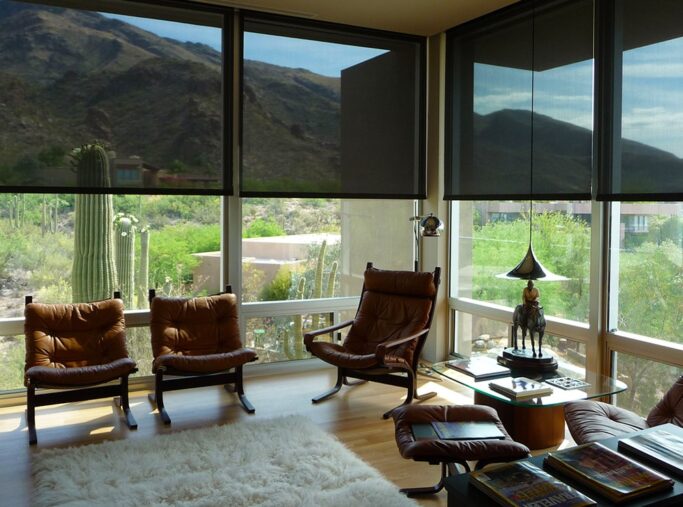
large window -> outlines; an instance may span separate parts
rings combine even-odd
[[[511,270],[525,255],[529,242],[529,203],[514,201],[462,201],[454,209],[459,214],[453,217],[453,222],[458,224],[458,234],[453,236],[458,260],[453,287],[455,297],[472,299],[513,308],[521,302],[521,292],[525,283],[501,278],[497,276]],[[546,316],[553,316],[583,322],[588,322],[591,205],[589,201],[569,202],[534,202],[532,220],[532,240],[535,253],[544,265],[554,273],[565,276],[569,280],[558,282],[537,282]]]
[[[679,343],[683,343],[683,319],[681,309],[683,305],[683,284],[681,280],[683,272],[683,203],[622,203],[614,206],[613,219],[616,223],[612,230],[612,251],[613,275],[610,288],[612,315],[611,327],[623,331]]]

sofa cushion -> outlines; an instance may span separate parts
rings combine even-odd
[[[568,403],[564,408],[565,419],[571,435],[577,444],[587,443],[624,434],[643,429],[648,427],[645,419],[625,409],[601,402],[588,400],[582,400]]]
[[[671,423],[683,428],[683,375],[677,381],[650,412],[647,418],[647,422],[649,426],[655,426],[667,423]]]

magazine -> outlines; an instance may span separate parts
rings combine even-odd
[[[625,451],[659,466],[679,476],[683,476],[683,438],[663,429],[658,428],[648,432],[621,440],[618,442],[618,450]]]
[[[627,457],[609,449],[600,443],[595,442],[563,450],[549,453],[545,461],[547,465],[603,495],[613,502],[618,503],[630,500],[634,498],[672,488],[674,483],[671,479]]]
[[[524,377],[519,377],[515,378],[508,378],[491,381],[488,386],[493,390],[514,398],[524,398],[548,395],[553,393],[553,388],[542,382]]]
[[[459,359],[446,362],[447,367],[471,376],[477,381],[493,378],[508,376],[511,372],[509,368],[498,364],[496,360],[492,358],[483,356],[484,357],[475,357],[467,359]]]
[[[556,507],[578,507],[596,505],[595,501],[550,475],[538,467],[527,461],[520,461],[496,466],[491,466],[479,471],[475,471],[470,474],[469,483],[490,497],[498,503],[505,506],[534,507],[549,505]]]

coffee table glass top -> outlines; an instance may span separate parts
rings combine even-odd
[[[448,367],[446,362],[440,362],[432,365],[432,369],[439,374],[462,385],[472,389],[476,392],[511,405],[530,407],[545,407],[562,405],[572,401],[601,397],[618,393],[628,389],[626,384],[614,378],[586,370],[580,373],[575,369],[569,369],[561,364],[555,372],[531,372],[527,370],[511,370],[511,377],[527,377],[541,382],[550,378],[569,377],[587,382],[588,386],[572,389],[563,389],[552,385],[553,393],[543,396],[519,399],[515,399],[493,390],[489,387],[489,383],[495,379],[489,379],[477,381],[471,376]],[[457,356],[453,359],[462,359],[462,356]]]

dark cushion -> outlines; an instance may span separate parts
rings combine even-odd
[[[650,412],[647,418],[647,424],[650,426],[655,426],[667,423],[671,423],[683,427],[683,376],[677,380],[677,381]]]
[[[183,298],[155,297],[151,303],[151,319],[150,326],[153,354],[155,358],[165,355],[201,356],[231,352],[242,348],[240,337],[236,295],[227,293],[208,297]]]
[[[523,444],[513,441],[505,429],[494,408],[478,405],[407,405],[396,409],[391,413],[395,423],[395,436],[400,453],[404,458],[434,463],[472,461],[503,462],[526,458],[529,454],[529,449]],[[412,431],[412,424],[429,423],[433,421],[487,421],[495,423],[505,436],[505,440],[468,440],[462,441],[433,439],[415,440]]]
[[[25,342],[26,346],[25,365],[25,382],[28,382],[28,371],[35,367],[42,367],[38,370],[33,370],[32,378],[45,382],[62,379],[60,384],[69,385],[77,385],[81,379],[88,384],[109,380],[110,375],[107,368],[87,368],[107,365],[117,360],[127,358],[124,310],[122,301],[118,299],[109,299],[95,302],[78,304],[52,304],[30,303],[25,306]],[[71,373],[64,371],[72,368],[82,368]],[[45,369],[56,369],[54,373]],[[136,364],[130,360],[133,369]],[[89,375],[93,376],[89,379],[85,378]]]
[[[253,350],[246,348],[242,348],[231,352],[206,355],[190,356],[175,354],[162,355],[156,358],[153,363],[153,374],[162,366],[183,372],[202,373],[215,373],[227,370],[231,368],[243,365],[248,362],[253,361],[257,358],[256,354]]]
[[[378,361],[374,353],[357,355],[349,352],[342,346],[337,344],[319,341],[313,341],[309,347],[309,351],[315,356],[328,363],[339,367],[355,369],[364,369],[374,367],[378,365]]]
[[[578,444],[588,443],[594,441],[617,436],[647,428],[648,426],[645,419],[628,410],[606,403],[588,400],[581,400],[566,404],[564,410],[566,422],[573,439]]]
[[[77,367],[62,368],[54,367],[36,366],[29,368],[26,372],[26,378],[30,380],[31,384],[35,386],[41,386],[68,387],[92,385],[107,382],[132,373],[136,366],[136,362],[129,358],[122,358],[105,364]]]

